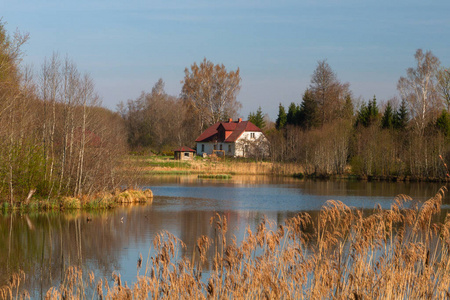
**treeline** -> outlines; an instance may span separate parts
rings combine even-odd
[[[397,86],[401,98],[392,98],[380,105],[375,96],[368,101],[355,98],[350,89],[350,84],[341,82],[326,60],[320,61],[311,77],[311,83],[304,92],[300,104],[292,103],[286,108],[280,104],[275,124],[259,109],[249,114],[248,119],[264,130],[270,141],[270,155],[273,162],[294,162],[300,164],[308,175],[326,176],[352,173],[362,177],[413,178],[440,178],[446,174],[441,158],[446,162],[450,157],[449,145],[450,133],[450,73],[440,66],[439,59],[429,51],[424,53],[420,48],[415,54],[416,66],[408,69],[405,76],[400,77]],[[216,65],[205,59],[198,66],[195,62],[190,69],[186,68],[181,95],[176,97],[165,94],[163,81],[159,79],[150,93],[143,92],[138,98],[121,104],[119,110],[126,123],[128,142],[132,149],[159,152],[170,151],[182,145],[195,147],[194,140],[203,130],[216,122],[236,117],[241,105],[235,98],[240,88],[239,70],[229,71],[222,65]]]
[[[33,194],[44,198],[61,195],[80,195],[114,187],[120,183],[115,170],[119,158],[126,151],[125,128],[120,115],[101,107],[99,99],[94,89],[94,83],[88,75],[81,74],[74,63],[69,59],[60,59],[56,54],[44,62],[40,70],[34,74],[30,68],[21,68],[21,46],[27,41],[28,36],[17,33],[12,37],[8,35],[3,24],[0,24],[0,198],[13,204],[18,201],[25,201]]]
[[[207,128],[217,122],[236,117],[241,105],[235,98],[240,89],[240,79],[239,68],[235,71],[227,71],[224,65],[215,64],[205,59],[199,64],[195,63],[185,70],[182,91],[180,97],[169,96],[164,89],[164,83],[161,78],[154,86],[151,92],[144,92],[136,99],[120,103],[118,109],[126,123],[129,145],[135,151],[169,152],[178,147],[183,146],[195,147],[195,139]]]
[[[280,104],[275,129],[267,132],[271,145],[271,153],[273,161],[288,161],[297,162],[303,166],[305,173],[310,175],[325,176],[336,174],[352,173],[362,177],[403,178],[407,177],[419,179],[426,178],[442,178],[448,173],[440,157],[445,161],[450,160],[450,116],[447,110],[450,106],[450,74],[444,68],[440,68],[440,61],[429,51],[425,53],[419,49],[415,55],[417,66],[407,70],[407,76],[399,78],[398,87],[402,100],[394,98],[380,106],[375,97],[367,102],[354,99],[348,85],[341,83],[326,61],[319,62],[311,80],[309,88],[304,92],[301,104],[291,103],[287,110]]]

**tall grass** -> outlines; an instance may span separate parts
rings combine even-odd
[[[84,195],[77,197],[64,196],[57,198],[56,197],[49,200],[40,198],[32,198],[25,202],[18,202],[13,206],[6,202],[0,203],[0,211],[7,212],[11,212],[15,210],[26,211],[42,211],[53,210],[76,209],[90,210],[93,209],[109,209],[121,204],[153,202],[153,194],[150,189],[142,190],[129,188],[125,190],[116,190],[111,193],[109,192],[99,192],[88,195]]]
[[[129,156],[127,162],[126,167],[123,171],[131,170],[135,171],[136,169],[147,174],[176,174],[172,171],[179,170],[179,175],[196,174],[220,174],[243,175],[266,175],[289,176],[303,172],[303,168],[298,163],[281,163],[262,161],[256,161],[248,159],[233,158],[227,157],[219,160],[215,160],[199,158],[187,162],[174,160],[168,157],[144,156],[141,157]]]
[[[114,282],[110,286],[107,279],[95,279],[92,274],[81,276],[81,269],[75,268],[69,269],[61,285],[50,289],[47,294],[47,299],[79,299],[96,297],[103,299],[254,299],[449,299],[450,273],[450,213],[442,221],[438,219],[445,188],[441,188],[435,196],[421,205],[412,202],[410,197],[403,195],[397,196],[389,209],[375,208],[371,214],[365,214],[338,201],[331,200],[327,202],[314,220],[308,213],[300,213],[277,226],[265,218],[253,232],[249,227],[242,241],[238,243],[236,239],[227,240],[228,223],[226,217],[218,214],[211,218],[211,224],[214,228],[213,236],[199,236],[192,258],[177,259],[179,250],[186,245],[169,232],[161,232],[154,240],[146,260],[140,257],[137,266],[137,280],[129,286],[121,281],[119,274],[113,274]],[[5,286],[1,295],[8,297],[8,291],[13,291],[13,287]],[[211,270],[204,270],[207,263],[211,266]]]

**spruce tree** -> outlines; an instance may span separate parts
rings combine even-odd
[[[363,104],[358,112],[357,118],[356,121],[355,126],[361,125],[365,127],[368,127],[378,121],[379,115],[378,107],[376,102],[376,98],[374,95],[374,98],[366,104]]]
[[[441,114],[437,120],[436,121],[436,127],[447,137],[449,137],[450,135],[450,114],[446,111],[448,110],[443,109]]]
[[[298,123],[297,119],[299,115],[299,106],[292,102],[289,107],[287,117],[287,125],[298,125]]]
[[[286,125],[287,121],[287,117],[286,112],[284,107],[280,102],[279,106],[279,110],[278,115],[276,122],[276,129],[279,130],[283,129]]]
[[[394,128],[398,130],[405,130],[407,126],[409,116],[408,115],[408,111],[407,109],[405,100],[402,100],[401,104],[397,112],[395,113],[394,118]]]
[[[300,107],[298,114],[298,125],[305,129],[311,129],[319,126],[320,122],[318,114],[318,110],[317,103],[314,98],[312,93],[310,90],[306,90],[303,96],[303,100]]]
[[[372,102],[369,101],[369,109],[370,123],[374,122],[378,117],[379,113],[379,112],[376,100],[376,96],[374,95]]]
[[[358,112],[355,124],[356,128],[358,126],[362,126],[367,127],[370,123],[370,116],[369,107],[364,103],[363,103]]]
[[[385,111],[381,120],[381,127],[384,129],[392,129],[394,125],[394,112],[390,102],[388,102],[386,107]]]
[[[248,117],[248,121],[252,122],[255,125],[261,129],[264,129],[265,125],[264,117],[262,111],[261,107],[260,105],[256,113],[250,113]]]

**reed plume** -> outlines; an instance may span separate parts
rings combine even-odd
[[[114,281],[110,287],[106,279],[95,279],[93,274],[84,274],[81,269],[74,267],[68,269],[61,286],[51,288],[45,296],[49,299],[80,299],[96,297],[100,299],[311,299],[448,299],[450,282],[450,214],[446,215],[440,223],[437,218],[441,213],[441,205],[446,189],[442,188],[431,198],[421,205],[414,202],[409,196],[400,195],[395,198],[389,209],[382,209],[378,206],[370,213],[349,207],[339,201],[331,200],[326,202],[316,218],[304,212],[286,220],[283,224],[278,224],[264,217],[253,232],[249,226],[242,241],[238,242],[236,238],[227,239],[228,223],[227,217],[216,213],[211,220],[213,236],[200,236],[191,258],[180,257],[179,250],[186,246],[176,237],[165,230],[155,237],[147,261],[145,275],[137,275],[137,280],[128,287],[121,279],[119,274],[113,274]],[[0,290],[0,298],[11,299],[17,294],[19,281],[25,277],[18,277]],[[207,261],[212,263],[210,269],[204,270]]]

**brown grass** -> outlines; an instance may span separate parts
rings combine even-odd
[[[162,232],[155,238],[146,262],[138,262],[138,280],[131,285],[121,282],[120,275],[113,273],[114,283],[111,287],[106,279],[94,279],[92,274],[83,277],[79,268],[69,269],[61,285],[50,289],[47,294],[47,299],[77,299],[82,298],[117,299],[448,299],[450,282],[450,214],[441,222],[433,221],[439,214],[445,187],[421,206],[413,205],[409,197],[402,195],[395,198],[390,209],[384,210],[378,207],[368,216],[361,211],[351,208],[339,201],[330,200],[324,205],[316,221],[307,213],[301,213],[277,227],[270,221],[264,218],[254,232],[248,228],[244,239],[239,245],[235,239],[226,240],[228,225],[226,217],[218,214],[210,220],[215,233],[212,237],[200,236],[192,260],[185,258],[177,260],[179,248],[186,246],[169,232]],[[211,259],[212,269],[206,277],[202,276],[203,266],[207,259],[207,251],[212,247],[214,255]],[[13,298],[15,284],[0,289],[0,297]],[[93,295],[86,296],[88,286],[92,287]]]
[[[304,172],[303,168],[297,163],[282,163],[262,161],[248,161],[227,157],[214,160],[208,159],[197,159],[186,162],[178,163],[170,157],[160,158],[162,157],[148,157],[135,158],[127,160],[127,170],[133,170],[133,174],[137,171],[141,173],[150,173],[154,172],[160,174],[176,171],[192,174],[220,174],[243,175],[273,175],[290,176]]]
[[[86,195],[79,197],[61,197],[60,204],[61,208],[72,209],[76,209],[109,208],[119,204],[141,203],[148,202],[153,200],[153,192],[149,189],[145,190],[127,189],[126,190],[120,191],[118,190],[112,193],[106,192],[101,192],[94,194],[90,195]]]

